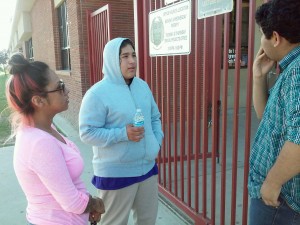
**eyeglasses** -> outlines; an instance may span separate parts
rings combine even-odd
[[[46,91],[43,93],[51,93],[59,91],[62,91],[64,94],[65,90],[65,84],[61,78],[59,81],[59,87],[57,89],[50,91]]]

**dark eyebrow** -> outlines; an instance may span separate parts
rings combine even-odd
[[[120,56],[125,56],[132,55],[136,55],[136,54],[135,50],[134,52],[126,52],[121,54]]]
[[[126,52],[124,53],[122,53],[121,56],[124,55],[129,55],[131,53]]]

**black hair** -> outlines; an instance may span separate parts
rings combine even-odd
[[[34,113],[34,108],[32,104],[31,105],[31,100],[34,95],[44,96],[48,95],[44,91],[49,82],[48,73],[49,73],[49,69],[48,65],[42,62],[38,61],[30,62],[24,58],[22,54],[18,53],[13,55],[12,55],[8,62],[10,68],[9,73],[13,75],[10,78],[7,83],[6,90],[6,96],[10,107],[15,111],[25,116],[29,116]]]
[[[134,50],[135,50],[135,48],[133,43],[130,39],[126,39],[121,43],[119,51],[119,57],[121,54],[122,47],[123,48],[128,45],[131,45]]]
[[[257,23],[261,28],[263,32],[267,39],[271,38],[274,31],[275,31],[281,36],[291,43],[300,43],[300,0],[272,0],[262,5],[257,9],[255,17]]]

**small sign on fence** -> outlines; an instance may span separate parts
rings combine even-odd
[[[233,10],[233,0],[198,0],[198,19],[201,19],[225,13],[230,12]]]

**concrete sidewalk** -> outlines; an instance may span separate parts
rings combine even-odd
[[[26,199],[19,185],[14,173],[12,161],[13,159],[13,145],[8,147],[0,147],[0,195],[0,225],[4,224],[17,225],[26,224]],[[60,116],[56,116],[54,120],[55,124],[60,130],[63,133],[78,146],[84,159],[85,165],[85,169],[82,175],[82,178],[91,194],[96,195],[96,190],[90,181],[93,174],[92,163],[92,150],[91,146],[86,145],[81,142],[79,138],[78,133],[69,122]],[[158,215],[156,225],[184,225],[191,224],[188,220],[183,217],[161,200],[159,202]],[[132,217],[131,216],[128,225],[133,225]]]

